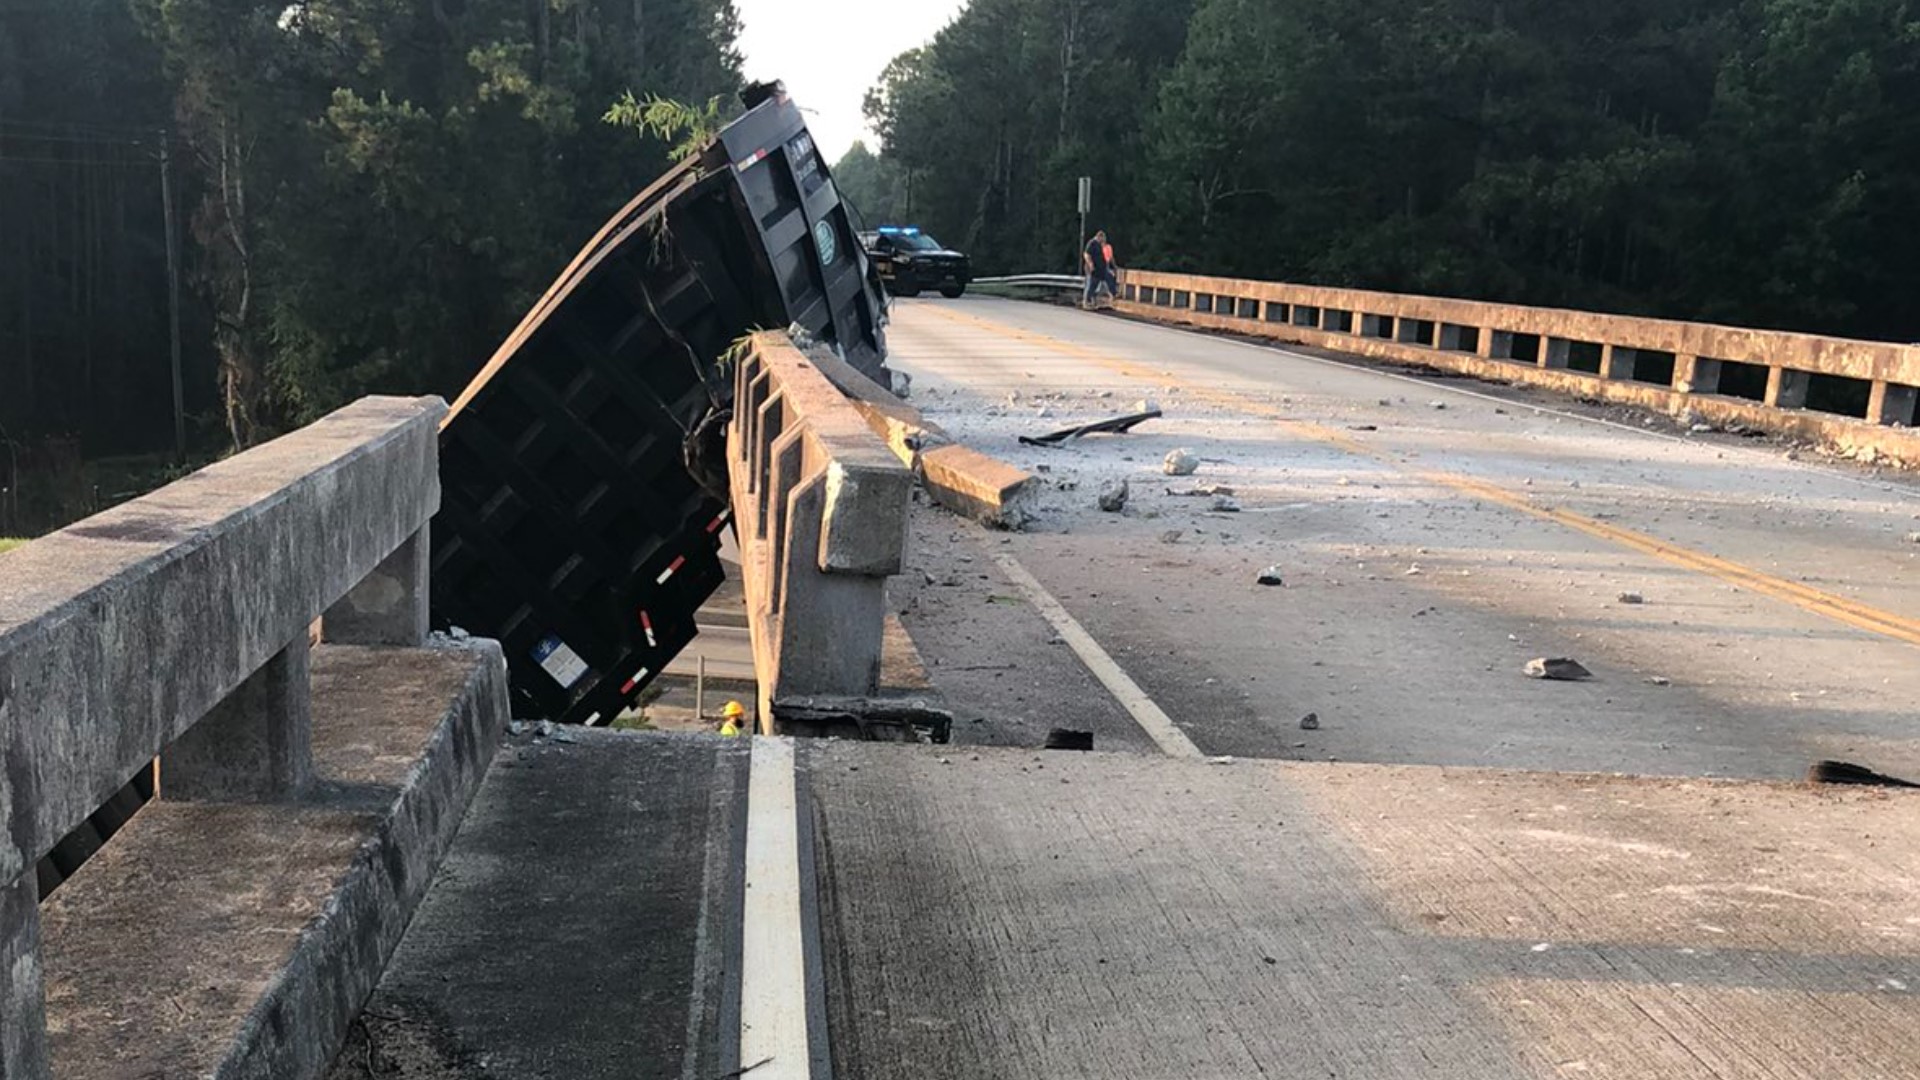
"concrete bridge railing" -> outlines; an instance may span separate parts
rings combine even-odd
[[[734,413],[729,435],[733,504],[740,541],[750,630],[760,681],[759,725],[770,733],[787,712],[860,711],[859,702],[876,694],[881,677],[886,578],[901,571],[907,538],[913,474],[872,430],[856,407],[782,334],[756,334],[737,361]]]
[[[1911,430],[1920,420],[1920,346],[1513,305],[1129,269],[1118,309],[1144,318],[1258,336],[1546,388],[1680,414],[1689,410],[1719,424],[1743,424],[1829,443],[1858,457],[1920,464],[1920,439]]]
[[[409,806],[425,774],[387,776],[369,765],[352,793],[316,768],[316,748],[344,708],[314,703],[323,666],[343,692],[375,684],[388,655],[437,650],[329,649],[333,646],[420,646],[427,637],[428,522],[438,506],[437,426],[446,406],[437,399],[367,399],[297,432],[0,557],[0,1033],[0,1079],[130,1075],[316,1076],[352,1017],[312,1002],[358,1005],[378,971],[348,970],[395,941],[406,911],[390,912],[357,956],[333,933],[370,933],[359,908],[332,910],[362,879],[349,869],[320,875],[337,892],[309,897],[314,908],[286,926],[296,944],[257,973],[221,950],[220,939],[245,923],[248,900],[201,895],[215,881],[229,881],[240,895],[277,892],[277,881],[246,881],[249,853],[258,848],[263,868],[292,848],[311,819],[351,836],[364,822]],[[212,828],[232,829],[199,867],[144,865],[115,838],[53,896],[64,938],[45,941],[35,864],[157,757],[157,797],[124,832],[174,829],[171,861]],[[181,1014],[197,1013],[193,993],[237,1001],[236,1031],[261,1007],[237,987],[267,986],[280,1036],[245,1044],[201,1031],[175,1042],[149,999],[172,995]],[[478,647],[454,660],[462,714],[503,725],[506,695],[497,652]],[[419,705],[401,700],[336,756],[358,770],[390,724]],[[123,983],[79,985],[86,957],[110,946],[124,958]],[[393,871],[410,860],[390,821],[374,840]],[[142,958],[171,954],[194,971],[157,970]],[[144,914],[108,927],[106,910],[124,903]],[[217,1045],[210,1058],[183,1060],[168,1049]],[[214,806],[205,817],[168,817],[172,806]],[[313,625],[322,615],[326,647],[313,648]],[[84,885],[97,863],[104,883],[92,894]],[[242,805],[288,808],[249,818]],[[178,909],[190,924],[169,927],[166,913]],[[448,707],[439,700],[424,730]]]

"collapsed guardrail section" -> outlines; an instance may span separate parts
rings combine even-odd
[[[753,649],[760,678],[759,728],[768,733],[819,720],[841,719],[869,736],[912,727],[914,718],[876,698],[881,678],[886,579],[901,571],[907,538],[913,474],[868,426],[860,411],[782,334],[760,332],[734,351],[735,400],[729,431],[730,475]]]
[[[447,407],[437,399],[371,399],[6,555],[0,571],[0,1079],[168,1075],[312,1077],[323,1071],[432,874],[505,719],[505,673],[496,646],[427,650],[428,523],[438,505],[437,426]],[[49,898],[41,897],[35,864],[157,758],[157,798]],[[317,618],[327,644],[313,644]]]
[[[1920,346],[1535,307],[1137,270],[1128,270],[1117,309],[1147,319],[1239,333],[1549,389],[1683,415],[1688,412],[1719,425],[1744,425],[1818,441],[1856,458],[1920,466],[1920,438],[1910,430],[1920,421]]]

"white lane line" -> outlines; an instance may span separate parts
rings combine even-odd
[[[1199,758],[1203,756],[1197,746],[1066,610],[1025,568],[1009,555],[997,552],[994,559],[1002,571],[1054,628],[1085,665],[1127,711],[1150,738],[1168,755],[1181,758]]]
[[[749,772],[741,972],[740,1064],[757,1080],[810,1080],[810,1060],[806,997],[807,987],[801,913],[796,781],[793,742],[787,738],[755,737],[752,744]]]

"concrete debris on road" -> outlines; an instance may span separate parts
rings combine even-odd
[[[1309,713],[1299,721],[1299,729],[1309,731],[1318,730],[1320,727],[1320,723],[1317,713]]]
[[[1258,574],[1257,583],[1263,586],[1284,586],[1284,579],[1278,566],[1270,566]]]
[[[1358,425],[1350,425],[1348,430],[1358,432],[1374,432],[1379,430],[1377,425],[1367,424],[1362,424]]]
[[[1701,434],[1712,433],[1717,430],[1713,425],[1706,423],[1693,423],[1688,429],[1691,434]]]
[[[1236,494],[1235,489],[1229,485],[1211,484],[1183,490],[1178,490],[1171,488],[1166,489],[1166,493],[1171,497],[1209,498],[1221,496],[1232,496]]]
[[[1123,479],[1104,483],[1097,496],[1097,505],[1102,512],[1119,513],[1127,504],[1130,494],[1130,487],[1127,481]]]
[[[1667,677],[1655,675],[1647,678],[1645,682],[1650,685],[1664,687],[1671,685],[1671,679]]]
[[[1167,544],[1174,544],[1179,542],[1182,538],[1184,534],[1182,530],[1170,530],[1162,534],[1160,538],[1161,542]]]
[[[1523,670],[1526,676],[1534,679],[1556,681],[1580,681],[1592,678],[1592,673],[1577,661],[1569,658],[1539,658],[1528,662]]]
[[[1429,407],[1435,410],[1445,410],[1448,406],[1446,402],[1439,400],[1434,400],[1429,402]]]
[[[1920,545],[1920,532],[1912,532],[1907,535],[1906,539],[1908,543],[1913,544]]]
[[[1219,495],[1214,498],[1210,508],[1211,512],[1222,513],[1238,513],[1242,509],[1240,504],[1233,496]]]
[[[1166,475],[1183,477],[1193,475],[1199,469],[1200,459],[1185,449],[1175,449],[1167,454],[1164,460],[1163,469]]]
[[[1627,605],[1640,605],[1645,603],[1644,596],[1640,593],[1628,591],[1619,594],[1617,600],[1620,604]]]
[[[578,739],[568,727],[556,724],[550,720],[540,720],[533,727],[535,739],[550,740],[559,743],[572,744]],[[521,731],[525,730],[526,725],[522,724]]]

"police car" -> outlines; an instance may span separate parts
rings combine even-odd
[[[960,298],[971,281],[970,259],[964,254],[947,249],[916,227],[884,226],[875,231],[861,234],[862,243],[878,277],[892,296],[913,297],[928,289],[936,289],[947,298]]]

